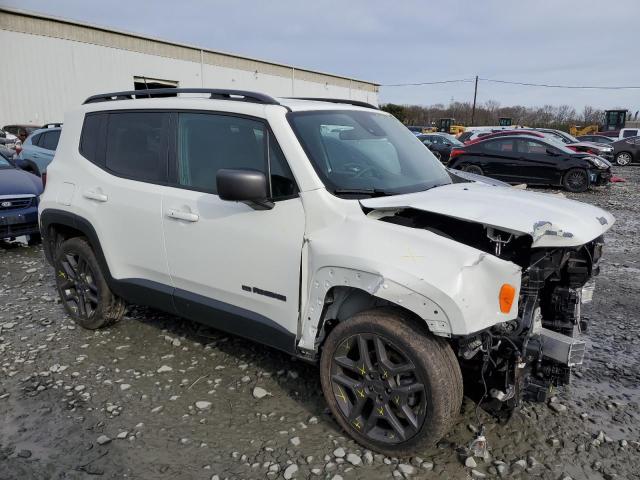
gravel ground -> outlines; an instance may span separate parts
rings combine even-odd
[[[123,321],[109,330],[91,332],[74,327],[58,302],[51,268],[44,262],[41,247],[30,248],[18,242],[0,244],[0,479],[55,479],[113,478],[158,479],[313,478],[463,478],[627,479],[640,478],[640,347],[640,269],[640,168],[619,169],[617,173],[628,181],[572,197],[604,207],[618,218],[608,238],[594,302],[582,311],[590,321],[587,360],[574,376],[572,385],[560,389],[548,404],[525,404],[507,425],[497,425],[485,415],[491,458],[466,462],[455,451],[472,439],[475,420],[474,404],[465,402],[458,426],[438,446],[410,459],[387,458],[367,451],[343,435],[325,408],[316,368],[266,348],[153,310],[132,307]]]

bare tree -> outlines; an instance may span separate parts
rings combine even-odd
[[[519,105],[511,106],[501,106],[499,102],[493,100],[489,100],[477,106],[475,124],[480,125],[497,125],[500,117],[507,117],[512,119],[512,124],[533,127],[550,127],[568,130],[573,125],[598,125],[602,123],[604,116],[602,111],[590,106],[586,106],[579,115],[574,108],[569,105],[562,105],[558,106],[546,105],[539,107],[527,107]],[[471,120],[472,106],[470,102],[462,102],[452,101],[449,105],[436,104],[428,106],[406,105],[396,105],[390,104],[382,107],[397,117],[407,125],[419,125],[428,126],[435,125],[440,118],[454,118],[457,124],[468,125]]]

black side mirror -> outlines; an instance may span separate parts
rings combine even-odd
[[[244,169],[220,169],[217,173],[216,179],[218,196],[223,200],[242,202],[257,210],[273,209],[274,203],[269,200],[269,191],[267,179],[264,173],[256,170]]]

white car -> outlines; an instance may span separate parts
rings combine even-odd
[[[633,128],[630,127],[626,128],[622,128],[619,132],[618,139],[623,139],[631,137],[640,136],[640,128],[636,127]]]
[[[174,97],[152,98],[156,92],[121,92],[94,96],[68,115],[38,209],[46,256],[55,268],[57,287],[66,312],[81,326],[93,329],[113,324],[123,316],[127,302],[147,305],[199,321],[319,364],[322,389],[336,421],[363,446],[390,455],[405,455],[439,440],[457,419],[464,392],[480,392],[481,406],[495,412],[509,412],[524,399],[543,401],[551,386],[568,382],[571,367],[582,362],[584,350],[580,304],[590,300],[605,233],[615,220],[608,212],[572,200],[473,181],[446,170],[407,128],[390,115],[360,102],[274,98],[253,92],[178,88]]]

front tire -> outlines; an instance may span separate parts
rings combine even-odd
[[[565,173],[563,180],[563,184],[566,190],[570,192],[579,193],[588,190],[590,185],[589,178],[587,171],[581,168],[572,168]]]
[[[621,152],[616,155],[615,160],[616,164],[620,166],[626,166],[630,164],[632,160],[632,156],[630,153],[626,152]]]
[[[83,237],[74,237],[63,242],[58,248],[55,255],[54,263],[56,270],[56,284],[61,301],[65,309],[75,322],[84,328],[93,330],[111,325],[120,320],[124,314],[126,306],[123,300],[114,295],[109,288],[92,248]]]
[[[420,328],[403,312],[387,308],[364,311],[340,323],[331,331],[323,347],[320,368],[322,388],[329,407],[339,425],[363,446],[389,456],[404,456],[436,443],[447,433],[460,411],[463,392],[461,371],[454,352],[444,340],[431,336],[426,328]]]
[[[468,164],[463,166],[462,170],[468,173],[469,173],[482,176],[484,175],[482,168],[476,165],[470,165]]]

